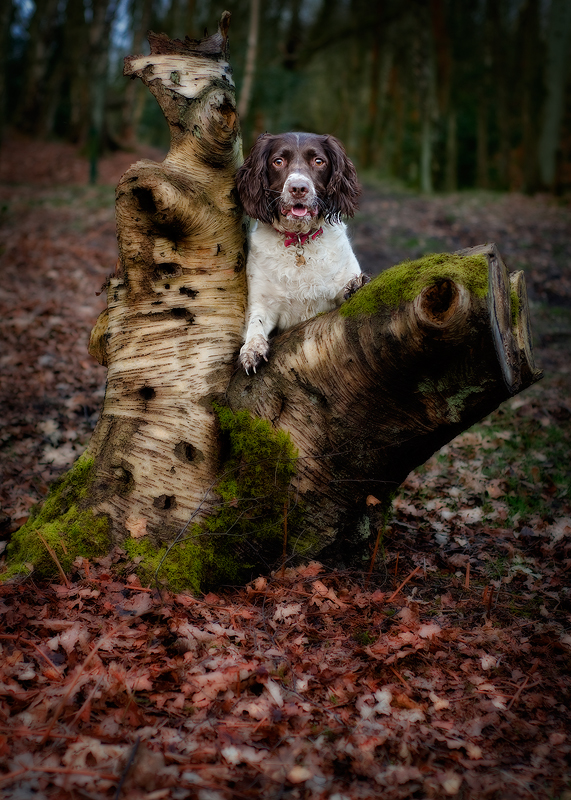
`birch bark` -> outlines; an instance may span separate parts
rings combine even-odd
[[[107,313],[92,337],[92,352],[109,367],[103,412],[88,451],[95,457],[94,495],[101,497],[92,510],[109,515],[115,531],[144,531],[167,542],[198,508],[197,521],[210,512],[209,490],[219,465],[216,418],[209,401],[222,396],[230,379],[240,338],[245,306],[244,235],[241,210],[234,191],[234,175],[241,159],[241,144],[230,69],[225,56],[226,34],[224,17],[220,33],[200,42],[170,42],[166,37],[150,35],[151,55],[126,58],[125,73],[142,79],[156,97],[171,127],[172,146],[162,165],[143,160],[133,165],[122,177],[115,197],[120,260],[118,274],[109,280]]]

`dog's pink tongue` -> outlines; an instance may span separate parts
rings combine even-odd
[[[307,209],[303,206],[295,206],[291,208],[291,213],[295,216],[301,217],[306,215],[307,211]]]

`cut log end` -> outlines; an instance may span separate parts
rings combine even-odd
[[[480,253],[486,256],[489,266],[489,288],[487,298],[493,340],[504,382],[511,397],[543,377],[542,372],[536,368],[533,360],[527,295],[523,273],[509,273],[495,244],[489,243],[462,252],[462,254],[473,254]]]
[[[521,270],[510,274],[511,317],[513,334],[517,342],[520,359],[520,372],[524,385],[529,385],[541,379],[543,375],[542,371],[537,368],[533,357],[529,307],[524,274]]]

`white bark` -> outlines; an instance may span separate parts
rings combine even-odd
[[[173,52],[164,52],[170,45],[164,37],[151,37],[152,55],[127,59],[125,73],[141,77],[157,98],[171,127],[172,145],[162,165],[140,160],[123,176],[117,190],[116,210],[120,259],[120,273],[109,282],[107,316],[93,337],[91,352],[108,364],[108,380],[103,412],[89,449],[96,459],[95,493],[101,496],[93,511],[108,514],[118,535],[125,529],[140,536],[146,531],[165,539],[181,528],[198,508],[197,520],[208,513],[212,499],[208,494],[219,465],[217,422],[210,401],[221,398],[231,376],[240,342],[245,306],[244,235],[241,212],[234,193],[234,174],[241,160],[241,145],[228,63],[223,58],[192,51],[192,44],[172,43]]]

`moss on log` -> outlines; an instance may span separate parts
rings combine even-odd
[[[414,261],[406,261],[385,271],[341,306],[338,312],[345,317],[351,317],[360,314],[374,314],[381,306],[398,307],[401,303],[414,300],[425,287],[437,284],[442,281],[452,281],[462,285],[471,293],[480,298],[485,297],[488,291],[488,265],[484,255],[464,256],[455,254],[441,253],[428,255]]]

